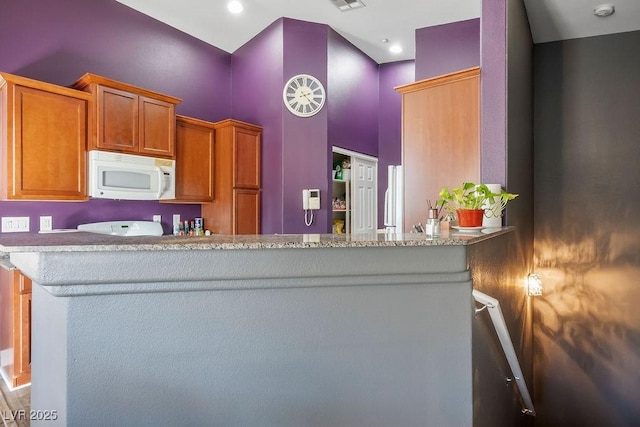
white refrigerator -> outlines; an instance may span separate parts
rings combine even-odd
[[[385,231],[389,233],[403,233],[403,168],[399,165],[388,165],[388,182],[387,189],[385,193],[385,204],[384,219]]]

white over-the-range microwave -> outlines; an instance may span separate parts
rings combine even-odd
[[[89,196],[95,198],[103,198],[127,200],[159,200],[175,198],[175,160],[92,150],[89,154]]]

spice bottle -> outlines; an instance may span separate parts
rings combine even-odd
[[[440,225],[440,220],[438,217],[438,209],[428,209],[428,216],[425,225],[425,234],[430,237],[439,237],[441,228]]]

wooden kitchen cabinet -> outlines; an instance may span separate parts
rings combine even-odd
[[[260,190],[250,189],[234,189],[234,211],[237,215],[233,215],[233,234],[259,234],[260,230],[260,202],[261,194]]]
[[[86,189],[86,149],[88,134],[88,112],[91,95],[83,92],[22,77],[0,72],[0,161],[4,170],[0,178],[0,198],[5,199],[30,200],[88,200]]]
[[[191,203],[213,202],[214,198],[214,141],[215,135],[213,123],[178,115],[176,119],[176,199],[168,202]]]
[[[175,158],[175,126],[176,120],[175,107],[181,99],[162,94],[117,81],[93,74],[87,72],[72,87],[91,93],[93,97],[90,116],[91,134],[89,141],[89,149],[120,152],[157,157]]]
[[[0,333],[0,368],[4,377],[12,388],[30,383],[31,379],[31,308],[32,282],[17,269],[9,267],[5,264],[0,267],[0,298],[1,310]]]
[[[260,234],[261,184],[261,140],[262,128],[254,125],[229,119],[215,124],[215,145],[214,202],[202,204],[202,215],[205,223],[205,227],[215,233],[226,234]]]
[[[414,224],[423,223],[427,215],[426,199],[435,203],[442,187],[456,187],[465,182],[478,182],[480,178],[480,69],[476,67],[402,86],[395,89],[402,94],[402,161],[404,177],[404,231],[408,232]]]

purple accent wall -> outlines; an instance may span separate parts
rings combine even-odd
[[[305,118],[298,117],[289,112],[281,101],[283,116],[282,164],[283,168],[283,233],[328,233],[328,214],[331,204],[328,190],[330,169],[327,152],[328,148],[328,110],[331,103],[331,88],[327,83],[327,55],[328,29],[326,25],[288,19],[284,19],[284,73],[280,88],[293,76],[299,74],[311,74],[322,82],[327,93],[327,100],[324,107],[316,115]],[[302,204],[302,192],[304,188],[321,190],[321,209],[314,212],[315,218],[313,224],[309,227],[305,226]]]
[[[379,109],[378,64],[333,30],[329,28],[328,47],[328,80],[329,102],[327,106],[328,110],[328,128],[329,146],[336,146],[372,156],[377,157],[378,153],[378,127],[374,125],[379,121]]]
[[[232,105],[232,117],[264,126],[262,176],[263,180],[262,227],[263,233],[319,233],[330,232],[331,226],[329,187],[331,164],[330,156],[332,144],[376,156],[378,149],[378,126],[372,125],[378,122],[378,65],[326,25],[281,18],[233,54],[232,61],[233,88]],[[297,117],[286,109],[282,101],[282,89],[287,79],[298,74],[311,74],[321,80],[327,93],[325,107],[317,114],[308,118]],[[314,223],[309,227],[305,226],[301,199],[304,188],[319,188],[321,192],[321,210],[314,213]]]
[[[384,198],[387,182],[387,165],[400,165],[402,161],[402,97],[394,88],[398,86],[415,82],[415,61],[401,61],[381,64],[379,68],[379,96],[378,107],[379,111],[378,128],[378,183],[378,227],[382,228],[384,224]]]
[[[0,202],[0,216],[30,216],[30,233],[37,233],[39,229],[39,215],[51,215],[53,219],[52,227],[56,229],[75,228],[80,224],[103,221],[124,220],[142,220],[151,221],[154,214],[162,215],[162,223],[165,235],[172,233],[172,214],[181,214],[181,220],[191,220],[200,215],[200,204],[188,205],[165,203],[154,201],[116,201],[105,199],[93,199],[88,202],[41,202],[19,201]]]
[[[480,65],[480,18],[429,27],[416,30],[416,54],[415,77],[417,81]]]
[[[283,227],[283,116],[284,112],[282,99],[284,46],[283,39],[283,19],[279,19],[232,54],[232,71],[234,82],[232,93],[232,118],[263,126],[262,145],[262,191],[261,228],[263,234],[283,233]]]
[[[177,107],[178,113],[213,121],[224,119],[230,115],[231,76],[230,69],[230,55],[218,49],[112,0],[58,0],[54,2],[43,0],[28,1],[7,0],[2,5],[0,19],[0,70],[19,75],[66,86],[71,84],[86,72],[91,72],[171,95],[183,98],[184,102]],[[33,232],[38,230],[37,216],[54,214],[54,227],[73,228],[80,223],[98,220],[135,219],[151,219],[153,214],[163,214],[163,220],[168,227],[172,213],[179,213],[186,220],[200,215],[200,205],[161,205],[156,202],[128,202],[101,200],[92,200],[82,203],[0,202],[1,216],[18,215],[31,217],[31,228]]]
[[[28,2],[16,0],[5,0],[2,5],[0,20],[0,70],[65,86],[70,85],[84,73],[91,72],[170,95],[179,97],[185,100],[177,107],[178,113],[213,121],[229,118],[231,88],[230,54],[112,0],[58,0],[54,2],[45,0],[32,0]]]
[[[507,0],[483,0],[482,5],[481,36],[482,47],[481,52],[481,145],[481,182],[506,184],[506,135],[507,69]]]

